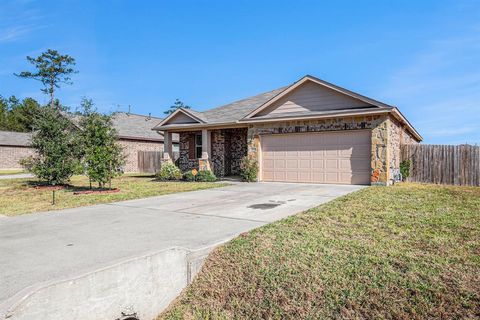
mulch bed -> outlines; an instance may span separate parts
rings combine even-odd
[[[116,193],[120,192],[120,189],[118,188],[114,188],[116,189],[108,189],[93,190],[88,190],[76,191],[72,193],[75,195],[94,194],[103,194]]]

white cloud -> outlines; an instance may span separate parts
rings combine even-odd
[[[24,38],[35,31],[42,28],[46,27],[44,22],[46,17],[37,10],[29,8],[29,6],[33,1],[15,1],[10,1],[2,4],[2,9],[0,12],[0,43],[13,42]]]

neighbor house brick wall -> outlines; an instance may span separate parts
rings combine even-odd
[[[374,116],[366,116],[350,117],[327,119],[290,121],[249,125],[247,137],[248,149],[248,155],[255,159],[259,160],[260,144],[260,135],[282,133],[311,132],[341,131],[346,130],[371,130],[372,134],[372,141],[371,162],[372,172],[371,178],[372,184],[388,184],[389,180],[388,161],[387,157],[388,155],[387,149],[388,143],[388,119],[387,115],[376,115]]]
[[[138,151],[163,151],[164,147],[163,142],[145,141],[119,139],[118,142],[124,149],[124,153],[126,157],[125,172],[138,172]]]
[[[0,169],[20,169],[23,167],[18,162],[23,158],[34,155],[33,149],[28,147],[14,146],[0,146]]]

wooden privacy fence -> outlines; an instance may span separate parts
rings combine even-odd
[[[161,161],[163,157],[163,152],[161,151],[138,151],[138,168],[140,172],[153,173],[155,173],[159,171],[161,167]]]
[[[151,173],[155,173],[159,171],[161,167],[161,163],[163,158],[164,152],[162,151],[138,151],[137,158],[138,156],[138,170],[141,172]],[[179,152],[173,152],[173,160],[176,161],[179,156]]]
[[[401,148],[401,160],[411,160],[409,181],[431,183],[457,185],[480,186],[480,146],[464,145],[425,145],[420,144],[416,145],[403,145]]]

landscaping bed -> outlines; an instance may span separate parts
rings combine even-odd
[[[87,177],[83,176],[73,176],[68,186],[55,186],[55,205],[52,205],[52,187],[43,187],[37,188],[39,182],[32,178],[28,179],[16,179],[0,180],[0,215],[13,216],[26,213],[45,211],[68,208],[104,203],[148,197],[180,192],[191,191],[225,186],[227,184],[207,182],[162,182],[155,180],[154,176],[138,174],[128,174],[112,180],[112,188],[121,190],[119,191],[115,190],[95,189],[89,189],[89,181]]]
[[[210,255],[201,271],[194,281],[159,319],[344,319],[439,319],[480,318],[480,188],[411,184],[401,184],[391,187],[371,187],[338,199],[329,203],[245,234],[216,250]]]

